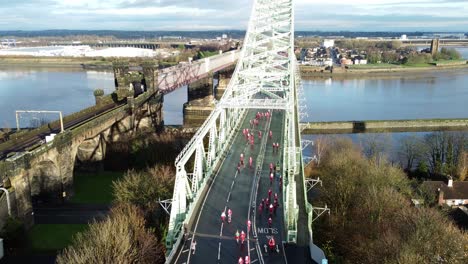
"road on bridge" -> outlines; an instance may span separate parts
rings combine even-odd
[[[284,111],[274,111],[272,119],[262,118],[258,126],[253,128],[255,136],[254,147],[250,146],[242,133],[244,128],[250,128],[250,122],[258,112],[267,112],[263,110],[249,110],[240,129],[237,133],[230,150],[222,164],[208,192],[195,224],[176,258],[175,263],[236,263],[240,257],[250,256],[251,263],[260,263],[259,258],[263,257],[265,263],[287,263],[282,242],[284,237],[283,222],[282,193],[278,174],[270,185],[270,163],[277,163],[282,164],[281,145],[283,138]],[[271,189],[271,199],[274,203],[274,196],[277,192],[279,207],[272,214],[272,226],[268,224],[269,212],[265,208],[261,214],[257,208],[261,200],[267,198],[269,189]],[[247,233],[247,222],[249,218],[252,222],[252,230],[247,235],[248,242],[238,244],[235,239],[235,233],[243,231]],[[221,211],[232,210],[232,222],[228,223],[221,220]],[[266,247],[268,240],[272,235],[278,245],[272,252]],[[244,165],[237,173],[237,167],[242,152],[244,156]],[[273,145],[277,141],[280,145],[279,151],[273,151]],[[253,158],[253,168],[249,167],[249,157]],[[262,137],[260,140],[257,131],[261,131]],[[190,248],[196,243],[195,252]],[[269,137],[269,130],[272,130],[272,138]],[[255,182],[259,181],[258,188]]]

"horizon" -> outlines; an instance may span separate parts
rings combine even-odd
[[[64,26],[62,21],[66,21],[66,30],[117,30],[132,31],[136,28],[143,28],[147,31],[208,31],[245,30],[251,11],[253,0],[240,0],[236,1],[218,0],[195,0],[191,1],[175,0],[103,0],[98,2],[94,0],[19,0],[12,2],[4,1],[0,9],[1,16],[0,25],[0,31],[22,31],[63,30]],[[377,2],[370,0],[355,0],[351,3],[345,0],[331,0],[324,2],[308,0],[295,0],[295,21],[297,31],[336,31],[371,32],[464,32],[468,26],[468,19],[466,15],[468,4],[465,0],[381,0]]]

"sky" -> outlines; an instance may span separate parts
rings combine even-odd
[[[94,30],[98,29],[151,31],[156,30],[207,30],[246,29],[252,5],[253,0],[0,0],[0,30],[30,30],[65,29]],[[296,30],[351,31],[453,31],[468,32],[468,0],[295,0]]]

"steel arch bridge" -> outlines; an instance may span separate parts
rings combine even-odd
[[[206,193],[227,156],[237,147],[234,143],[241,130],[249,111],[270,111],[283,113],[280,120],[281,124],[281,172],[282,176],[283,225],[286,242],[296,243],[299,217],[298,196],[304,200],[305,193],[297,193],[297,184],[303,185],[304,181],[297,183],[297,179],[302,179],[303,175],[299,120],[300,116],[300,76],[294,50],[294,13],[293,0],[254,0],[252,12],[242,51],[234,73],[226,91],[210,115],[176,159],[176,175],[169,226],[166,242],[170,259],[183,239],[184,229],[193,224],[195,216],[202,210]],[[265,148],[256,160],[256,166],[261,168]],[[255,198],[244,202],[255,208]],[[306,211],[312,211],[309,204]]]

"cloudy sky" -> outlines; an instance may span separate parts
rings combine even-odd
[[[82,29],[147,30],[204,30],[245,29],[247,24],[253,0],[0,0],[0,30]],[[468,0],[319,0],[295,0],[296,6],[296,30],[318,30],[385,31],[468,31]]]

